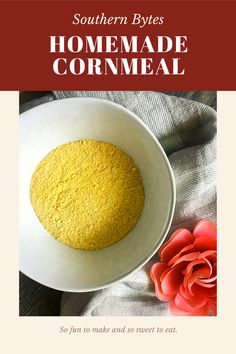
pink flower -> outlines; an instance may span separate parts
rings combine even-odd
[[[168,241],[163,244],[159,251],[160,262],[154,264],[151,269],[150,274],[155,286],[155,290],[157,298],[162,301],[169,301],[169,310],[172,315],[189,316],[201,316],[216,315],[216,280],[217,276],[216,269],[217,260],[216,241],[216,225],[207,220],[202,220],[197,224],[192,233],[186,229],[179,229],[175,231]]]

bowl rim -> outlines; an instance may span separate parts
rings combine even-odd
[[[174,175],[168,158],[162,146],[151,130],[135,113],[119,104],[105,99],[92,97],[67,97],[60,99],[42,103],[25,111],[20,114],[20,118],[21,120],[26,113],[39,108],[40,110],[41,106],[58,104],[62,101],[68,100],[81,101],[98,101],[101,103],[113,106],[123,111],[127,114],[139,124],[149,135],[157,146],[161,153],[166,165],[171,184],[170,208],[167,219],[161,239],[157,243],[152,249],[146,257],[130,270],[114,279],[107,282],[103,285],[92,287],[79,289],[66,287],[53,287],[46,282],[40,281],[26,272],[21,269],[21,265],[19,261],[19,268],[22,273],[37,282],[43,285],[56,290],[68,292],[82,293],[95,291],[107,288],[120,282],[130,275],[134,273],[144,266],[155,254],[159,249],[162,244],[166,238],[172,223],[173,218],[175,210],[176,200],[176,188]]]

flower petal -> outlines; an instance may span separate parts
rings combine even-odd
[[[216,297],[216,293],[217,289],[216,287],[211,288],[207,288],[200,286],[196,284],[193,284],[191,291],[197,296],[199,296],[207,298],[211,298],[211,299]]]
[[[170,243],[173,238],[175,238],[175,236],[183,230],[186,230],[182,228],[175,230],[168,240],[164,243],[162,244],[159,250],[159,255],[160,255],[163,249],[164,248]]]
[[[185,285],[181,284],[180,286],[180,290],[179,291],[182,296],[187,299],[192,298],[190,297],[195,295],[191,292],[191,287],[190,289],[183,286]]]
[[[201,256],[204,254],[202,253],[199,257],[200,260],[201,258],[206,262],[206,266],[207,264],[209,268],[209,273],[210,271],[208,278],[211,277],[213,269],[212,266],[211,262],[206,258]]]
[[[186,310],[182,310],[176,306],[175,298],[169,302],[169,310],[172,315],[179,316],[208,316],[209,314],[209,310],[207,301],[206,304],[201,307],[197,309],[193,309],[188,311]]]
[[[195,278],[190,281],[190,279],[194,270],[194,266],[196,265],[198,266],[202,264],[205,264],[205,260],[203,259],[196,259],[189,263],[185,269],[184,268],[183,274],[185,275],[184,277],[183,284],[185,288],[189,287],[188,288],[191,293],[191,287],[194,283],[195,282]]]
[[[171,296],[172,298],[179,290],[179,288],[183,280],[182,269],[182,267],[176,267],[174,268],[170,269],[170,270],[166,275],[162,281],[161,286],[163,293],[164,293]]]
[[[201,220],[195,227],[193,232],[193,236],[197,239],[199,237],[206,237],[211,239],[216,240],[217,233],[217,229],[215,224],[208,220]]]
[[[190,279],[189,280],[190,283],[194,282],[197,279],[201,278],[201,280],[205,278],[205,279],[210,277],[211,273],[211,269],[207,266],[204,266],[200,268],[193,272]]]
[[[193,271],[193,267],[196,265],[203,264],[205,264],[205,260],[201,259],[197,259],[192,261],[187,265],[186,270],[186,274],[187,274]]]
[[[212,269],[212,274],[213,276],[217,275],[217,267],[216,263],[214,263]]]
[[[174,300],[171,300],[169,303],[168,307],[171,314],[171,315],[180,316],[192,316],[192,313],[187,311],[183,311],[177,308]]]
[[[216,284],[212,284],[206,283],[199,279],[196,279],[195,284],[197,284],[203,287],[210,288],[212,288],[216,286]]]
[[[198,259],[198,258],[200,254],[200,252],[192,252],[187,254],[186,254],[179,258],[172,266],[173,267],[177,265],[182,262],[186,261],[188,262]]]
[[[169,310],[172,315],[179,316],[208,316],[209,314],[209,310],[207,304],[201,308],[193,311],[189,311],[189,312],[179,310],[174,304],[170,304],[169,302]]]
[[[216,254],[216,250],[208,250],[203,252],[202,252],[199,257],[199,259],[208,257],[209,256],[213,254]]]
[[[204,283],[208,283],[213,282],[217,279],[217,276],[214,276],[214,277],[207,279],[202,279],[200,280]]]
[[[194,246],[197,251],[201,251],[201,252],[209,250],[216,250],[217,246],[216,240],[209,238],[205,236],[200,236],[194,240]]]
[[[186,268],[183,273],[185,275],[184,277],[183,284],[183,285],[186,289],[188,286],[189,279],[191,278],[191,277],[193,269],[189,269],[191,270],[188,272],[186,272]]]
[[[155,285],[155,292],[158,299],[162,301],[167,301],[171,299],[172,297],[172,296],[164,294],[162,290],[160,278],[163,272],[168,268],[167,264],[158,262],[160,263],[156,263],[151,267],[150,274],[150,275]]]
[[[197,309],[203,306],[207,303],[207,299],[197,296],[192,296],[192,298],[187,299],[183,297],[180,293],[178,293],[175,298],[175,303],[178,308],[183,311],[192,311]]]
[[[189,251],[194,249],[194,244],[189,244],[191,245],[186,246],[177,254],[168,262],[169,267],[170,266],[176,262],[177,260],[178,259],[179,259],[181,255],[185,254],[185,252]]]
[[[170,260],[186,246],[191,244],[194,242],[194,238],[192,234],[186,229],[179,229],[181,230],[176,230],[176,231],[168,242],[164,244],[159,253],[160,257],[161,257],[161,261],[168,263]]]

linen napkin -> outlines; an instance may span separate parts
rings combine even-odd
[[[48,95],[23,105],[20,109],[23,111],[41,103],[50,101],[54,99],[62,99],[70,97],[94,97],[112,101],[125,107],[139,116],[155,135],[167,154],[173,170],[175,178],[177,196],[175,213],[169,235],[177,228],[184,227],[191,229],[201,219],[206,218],[216,222],[216,111],[207,105],[158,92],[151,91],[56,91],[52,95]],[[151,265],[159,259],[156,254],[144,267],[128,276],[125,280],[106,289],[88,293],[63,293],[61,305],[61,316],[168,316],[167,303],[159,301],[155,296],[154,287],[149,275]]]

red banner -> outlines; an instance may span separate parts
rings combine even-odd
[[[0,90],[7,90],[89,90],[133,90],[231,90],[236,89],[236,54],[234,46],[235,38],[232,30],[235,22],[236,3],[232,1],[190,1],[129,1],[124,3],[119,1],[32,1],[2,1],[0,5],[1,46],[0,69]]]

